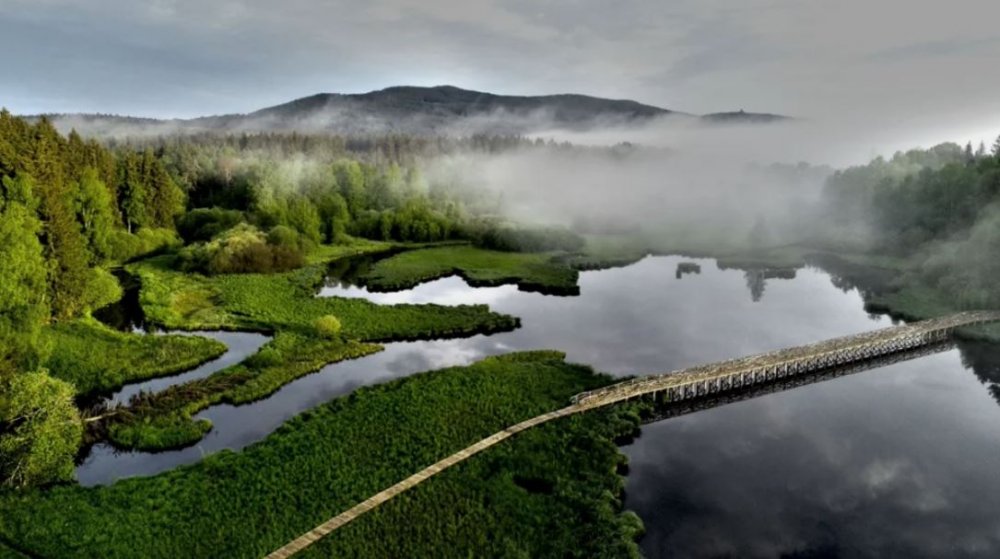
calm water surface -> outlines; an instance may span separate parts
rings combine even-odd
[[[649,557],[1000,557],[1000,409],[982,380],[996,372],[1000,357],[981,349],[974,359],[979,376],[964,365],[961,351],[957,350],[644,426],[641,437],[623,449],[631,461],[624,504],[642,517],[648,530],[641,547]],[[287,385],[269,399],[248,406],[215,406],[198,415],[212,420],[215,428],[198,446],[173,453],[120,453],[98,446],[78,471],[82,484],[106,483],[121,477],[159,472],[225,448],[238,449],[262,438],[295,414],[362,386],[448,365],[465,364],[488,355],[516,350],[550,348],[566,351],[569,359],[618,375],[658,372],[889,326],[888,318],[868,316],[857,291],[835,288],[829,275],[817,269],[799,270],[794,279],[765,279],[760,275],[716,268],[715,261],[653,256],[626,268],[582,273],[580,297],[557,297],[521,292],[512,286],[472,289],[457,277],[433,281],[404,292],[383,294],[333,282],[319,296],[363,297],[379,302],[481,303],[522,318],[522,328],[514,332],[463,339],[388,344],[382,353],[334,365]],[[702,273],[675,277],[678,262],[697,261]]]

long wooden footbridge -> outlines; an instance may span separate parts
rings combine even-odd
[[[363,514],[448,468],[522,431],[559,418],[642,397],[653,397],[674,407],[662,417],[673,416],[777,391],[796,387],[868,369],[892,359],[908,359],[937,351],[956,329],[1000,321],[1000,311],[971,311],[785,349],[667,373],[635,378],[574,396],[567,407],[532,418],[493,434],[378,493],[323,523],[268,555],[268,559],[281,559],[289,557]]]

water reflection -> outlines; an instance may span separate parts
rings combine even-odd
[[[649,557],[741,557],[996,556],[1000,548],[1000,481],[1000,410],[982,384],[996,391],[1000,351],[991,345],[962,343],[958,349],[856,375],[647,425],[638,441],[624,449],[631,459],[625,505],[639,513],[648,528],[642,547]],[[713,261],[654,256],[626,268],[580,274],[580,297],[554,297],[519,291],[513,286],[472,290],[459,278],[445,278],[401,293],[370,293],[347,282],[332,282],[320,295],[367,298],[380,303],[485,303],[498,311],[522,317],[521,330],[465,339],[388,344],[384,353],[334,365],[287,385],[269,399],[247,406],[214,406],[201,414],[216,426],[198,447],[158,454],[128,453],[116,456],[108,447],[97,447],[78,473],[83,484],[104,483],[123,476],[153,473],[198,460],[206,453],[239,448],[265,437],[289,417],[357,388],[437,367],[469,363],[487,355],[526,349],[551,348],[565,350],[569,359],[617,374],[660,372],[889,326],[889,318],[868,315],[856,287],[859,270],[845,266],[835,276],[811,267],[764,285],[761,274],[758,302],[747,296],[748,278],[743,270],[720,270]],[[677,274],[679,264],[688,262],[701,268],[698,275]]]
[[[456,277],[434,281],[400,293],[369,293],[356,287],[331,285],[323,290],[326,295],[361,296],[380,303],[485,303],[495,310],[521,317],[523,327],[512,332],[461,339],[386,344],[386,351],[357,360],[335,364],[292,383],[268,399],[245,406],[215,406],[198,415],[213,420],[214,430],[195,448],[155,454],[135,453],[115,454],[110,448],[97,446],[77,473],[82,483],[106,483],[123,476],[153,473],[198,460],[203,454],[226,448],[238,449],[267,435],[288,418],[362,385],[377,383],[430,369],[469,363],[485,356],[518,350],[559,349],[566,352],[570,360],[593,365],[596,369],[622,375],[666,371],[801,344],[889,325],[888,318],[871,319],[863,310],[859,294],[835,289],[824,272],[803,269],[794,280],[775,281],[762,303],[754,303],[746,295],[742,270],[720,270],[712,260],[693,260],[676,257],[651,257],[625,268],[580,273],[581,296],[558,297],[520,291],[513,286],[473,289]],[[692,262],[701,267],[701,274],[678,280],[674,275],[680,262]]]
[[[719,270],[713,260],[672,257],[650,257],[625,268],[580,273],[580,297],[556,297],[518,291],[514,286],[473,289],[457,276],[429,282],[407,291],[392,293],[370,293],[363,288],[347,286],[324,287],[321,296],[363,297],[381,303],[489,304],[496,311],[520,316],[523,327],[515,331],[461,342],[464,347],[480,347],[500,343],[513,349],[556,348],[567,352],[570,360],[591,364],[597,369],[618,374],[665,371],[892,325],[886,317],[871,317],[862,310],[863,302],[857,291],[840,291],[831,287],[829,276],[817,269],[806,269],[771,284],[765,304],[756,304],[747,295],[743,270]],[[680,263],[699,265],[701,274],[678,279],[675,273]]]
[[[119,282],[123,290],[122,296],[118,301],[93,312],[94,317],[108,326],[124,332],[145,333],[148,327],[140,302],[140,283],[138,278],[121,269],[115,269],[113,274]]]
[[[644,426],[640,439],[624,449],[631,459],[626,505],[643,518],[648,530],[641,547],[649,557],[888,557],[995,557],[1000,550],[1000,487],[996,475],[1000,462],[1000,410],[964,369],[957,349],[938,355]]]

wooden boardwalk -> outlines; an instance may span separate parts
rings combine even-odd
[[[874,331],[673,372],[633,379],[574,396],[569,406],[524,421],[493,434],[435,463],[328,520],[268,555],[268,559],[283,559],[293,555],[361,515],[443,471],[522,431],[559,418],[643,396],[654,396],[665,402],[682,402],[775,383],[796,386],[795,377],[804,377],[822,371],[898,354],[906,354],[944,341],[958,328],[1000,321],[1000,312],[974,311]]]
[[[492,435],[414,474],[400,482],[378,493],[323,523],[268,555],[268,559],[280,559],[289,557],[363,514],[446,469],[453,466],[517,433],[549,421],[577,413],[587,408],[574,404],[562,409],[547,413],[516,424]]]

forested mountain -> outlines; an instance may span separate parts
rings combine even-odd
[[[64,132],[75,129],[87,135],[110,136],[216,131],[232,132],[289,131],[316,133],[321,132],[347,135],[395,133],[421,135],[526,134],[556,129],[579,130],[643,123],[669,116],[684,122],[737,123],[763,124],[786,119],[778,115],[740,111],[709,114],[702,117],[626,100],[614,100],[574,94],[535,96],[510,96],[467,90],[451,86],[423,87],[399,86],[361,94],[322,93],[246,114],[231,114],[183,120],[161,120],[105,115],[48,115],[54,124]]]

